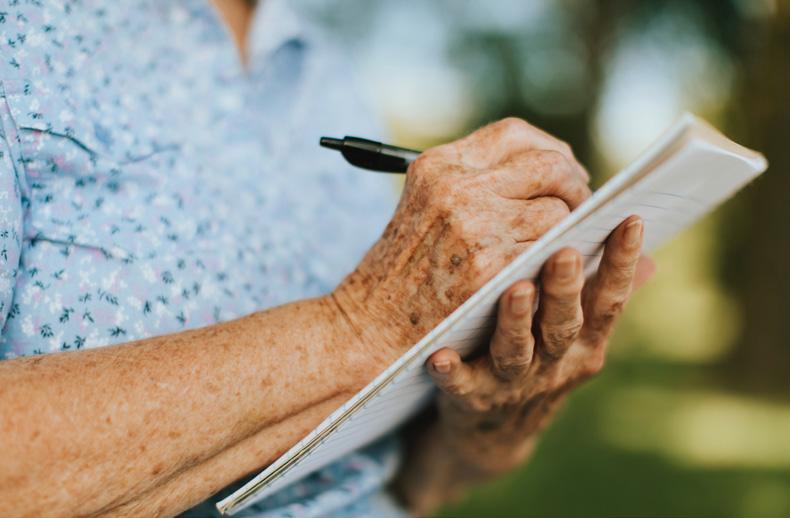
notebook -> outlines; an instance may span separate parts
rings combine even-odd
[[[497,299],[517,279],[536,278],[543,263],[556,251],[570,245],[583,253],[586,274],[593,274],[601,257],[603,243],[611,231],[629,215],[638,214],[644,219],[644,250],[651,251],[721,203],[766,169],[768,163],[763,156],[729,140],[710,125],[690,114],[685,114],[634,162],[610,180],[592,196],[513,261],[401,357],[282,456],[238,490],[216,505],[222,513],[231,515],[391,431],[419,411],[433,397],[435,389],[424,367],[425,360],[440,347],[452,347],[463,355],[482,345],[494,328]]]

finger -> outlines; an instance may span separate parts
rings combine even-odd
[[[541,273],[541,298],[538,316],[538,328],[540,332],[539,350],[545,356],[555,359],[562,357],[577,337],[583,323],[583,316],[581,304],[581,294],[584,283],[581,254],[573,249],[565,248],[553,255],[544,266]]]
[[[589,182],[589,175],[585,168],[577,162],[570,146],[564,142],[519,118],[510,117],[490,124],[457,141],[453,144],[460,153],[462,161],[475,168],[486,168],[505,160],[514,154],[531,150],[552,150],[562,154],[574,165],[574,170],[585,182]]]
[[[561,154],[555,151],[534,150],[517,154],[492,169],[486,176],[485,180],[495,192],[505,197],[517,199],[531,199],[543,196],[552,196],[562,199],[572,210],[590,196],[591,192],[585,181],[573,171],[572,163]]]
[[[633,286],[633,289],[638,289],[643,285],[651,278],[652,278],[656,271],[656,265],[654,260],[647,256],[641,256],[637,262]]]
[[[614,230],[607,240],[602,258],[597,272],[585,290],[583,304],[586,321],[582,330],[582,336],[585,342],[593,346],[604,344],[630,295],[640,254],[643,237],[643,221],[637,216],[630,216]]]
[[[585,183],[589,183],[590,179],[589,171],[577,160],[572,148],[569,144],[562,140],[557,138],[541,129],[530,124],[530,128],[536,133],[533,137],[535,145],[529,148],[535,150],[543,149],[556,151],[561,153],[572,162],[576,173],[579,174]]]
[[[505,380],[510,380],[522,377],[528,372],[533,357],[534,341],[532,331],[532,317],[535,298],[535,287],[530,281],[524,280],[516,283],[505,292],[500,299],[498,310],[497,326],[491,341],[490,350],[493,373],[498,377]]]
[[[508,234],[512,236],[516,242],[533,241],[540,237],[566,217],[570,212],[564,201],[554,197],[543,197],[532,200],[506,200],[502,204],[502,211],[506,213],[499,220],[506,222]]]
[[[478,374],[473,366],[462,361],[461,357],[454,349],[442,348],[431,355],[428,360],[428,371],[437,386],[451,397],[462,400],[478,390],[480,383]]]

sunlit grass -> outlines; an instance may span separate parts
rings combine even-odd
[[[775,481],[753,481],[746,484],[747,489],[738,508],[733,510],[733,514],[737,514],[748,517],[776,517],[785,516],[790,508],[790,492],[786,483]]]
[[[598,423],[603,438],[617,447],[659,454],[676,463],[696,467],[790,469],[790,402],[782,403],[710,390],[689,390],[657,385],[622,386],[609,395],[602,418]]]

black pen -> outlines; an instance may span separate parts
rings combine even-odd
[[[327,137],[320,137],[320,146],[339,151],[348,162],[358,167],[374,171],[394,173],[406,173],[410,163],[420,155],[420,151],[402,148],[362,138],[347,136],[342,139]]]

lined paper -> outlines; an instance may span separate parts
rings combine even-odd
[[[496,304],[502,292],[517,280],[536,277],[545,261],[556,251],[569,245],[583,253],[586,274],[593,274],[600,260],[604,241],[613,229],[631,214],[639,214],[644,221],[644,250],[653,250],[731,196],[748,182],[766,169],[767,163],[761,155],[735,144],[701,120],[687,113],[637,160],[611,180],[563,221],[512,262],[398,360],[270,466],[216,506],[223,514],[232,514],[323,467],[351,451],[361,448],[394,429],[415,414],[433,397],[435,389],[423,365],[427,358],[441,347],[452,347],[464,355],[481,345],[494,328]]]

